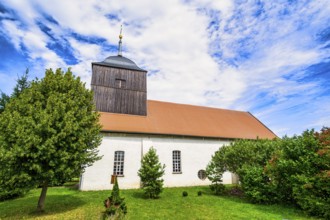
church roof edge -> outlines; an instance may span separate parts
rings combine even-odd
[[[249,112],[222,109],[200,106],[189,105],[158,101],[148,100],[147,105],[147,116],[140,116],[124,114],[120,114],[101,112],[100,122],[102,126],[102,131],[107,132],[114,132],[167,135],[201,137],[236,139],[272,139],[278,137],[274,133]]]
[[[147,72],[147,71],[142,69],[136,65],[133,61],[125,57],[117,55],[118,56],[111,56],[107,57],[104,61],[100,62],[92,62],[92,65],[99,65],[112,67],[124,69],[141,71],[142,72]]]

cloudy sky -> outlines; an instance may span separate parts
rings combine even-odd
[[[330,0],[281,0],[277,1],[211,0],[164,0],[160,1],[148,0],[131,1],[127,0],[61,0],[57,1],[43,0],[0,0],[0,89],[7,94],[11,92],[18,76],[23,74],[26,68],[30,68],[30,78],[42,77],[46,68],[61,68],[65,70],[69,67],[89,85],[91,76],[91,62],[102,61],[108,56],[116,55],[120,25],[123,24],[123,55],[136,62],[138,66],[148,71],[148,99],[232,109],[251,112],[279,136],[299,134],[304,130],[314,128],[318,130],[323,126],[330,126]]]

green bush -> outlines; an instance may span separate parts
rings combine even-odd
[[[278,201],[277,197],[276,196],[276,185],[273,185],[269,177],[264,174],[263,167],[259,166],[245,165],[240,169],[239,174],[242,178],[241,179],[241,183],[244,194],[251,202],[256,203],[261,203],[268,204],[273,203]]]
[[[297,184],[293,188],[293,195],[296,200],[298,205],[304,210],[308,212],[309,214],[322,217],[326,219],[330,219],[330,173],[324,172],[316,176],[312,177],[299,176]]]
[[[14,199],[22,196],[26,193],[24,189],[18,189],[10,191],[4,190],[0,188],[0,201],[8,200],[10,199]]]
[[[225,193],[226,188],[225,187],[223,184],[214,184],[210,185],[211,192],[212,191],[213,191],[215,195],[224,195]]]
[[[272,140],[239,140],[232,143],[219,149],[212,158],[206,169],[208,177],[212,182],[211,188],[217,195],[222,193],[221,185],[222,175],[225,170],[236,173],[239,177],[244,195],[251,201],[255,203],[286,203],[300,206],[304,210],[310,214],[330,219],[330,128],[324,127],[319,133],[312,130],[303,132],[302,135]]]
[[[232,186],[227,186],[227,190],[226,190],[228,195],[232,196],[243,197],[244,195],[243,189],[239,186],[241,185],[234,185]]]
[[[296,200],[293,195],[293,187],[298,181],[297,177],[300,175],[305,175],[309,176],[317,173],[318,169],[317,166],[314,166],[315,159],[318,157],[316,153],[320,147],[318,140],[315,138],[314,131],[305,131],[301,136],[295,136],[291,138],[285,136],[280,142],[280,149],[272,158],[268,163],[265,169],[267,173],[273,181],[278,187],[276,191],[277,192],[277,196],[281,202],[288,203],[296,203]]]
[[[310,214],[322,217],[326,219],[330,219],[330,128],[325,127],[321,129],[321,131],[315,133],[315,138],[318,140],[319,144],[317,148],[312,148],[313,154],[306,154],[301,156],[310,163],[306,164],[312,168],[307,169],[313,172],[305,172],[302,174],[296,176],[296,181],[293,187],[293,196],[301,208],[306,211]]]
[[[202,191],[198,191],[197,194],[198,196],[202,196]]]
[[[182,194],[183,197],[187,197],[188,195],[189,194],[185,191],[183,191]]]
[[[9,200],[7,199],[12,199],[23,196],[29,191],[32,189],[37,187],[36,185],[32,184],[31,183],[28,176],[24,176],[22,175],[18,177],[19,176],[12,175],[12,172],[16,172],[11,169],[2,170],[6,165],[0,163],[0,201]],[[1,156],[1,151],[0,154]]]
[[[222,183],[222,177],[223,173],[227,170],[238,175],[242,184],[244,191],[251,190],[248,198],[252,199],[255,202],[259,201],[270,200],[265,198],[261,200],[261,197],[267,197],[268,195],[261,195],[265,191],[264,186],[259,190],[259,185],[256,183],[250,182],[254,180],[248,178],[246,181],[249,185],[244,187],[245,182],[242,180],[246,177],[243,175],[250,175],[252,174],[242,167],[254,167],[263,168],[267,162],[277,150],[279,146],[278,140],[237,140],[228,146],[223,146],[217,151],[216,151],[206,169],[206,172],[209,180],[212,182],[211,189],[215,194],[219,195],[224,194],[224,188],[221,183]],[[256,198],[260,197],[260,199]]]
[[[281,151],[270,161],[266,167],[266,171],[278,187],[276,191],[278,196],[282,202],[295,203],[310,214],[322,217],[329,219],[330,217],[330,198],[330,148],[327,144],[330,139],[330,135],[329,128],[323,128],[320,133],[316,133],[312,130],[303,132],[303,134],[299,136],[295,136],[291,138],[284,137],[281,142]]]

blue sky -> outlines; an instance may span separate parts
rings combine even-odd
[[[0,5],[0,89],[6,93],[10,93],[18,76],[23,74],[26,68],[30,68],[30,78],[42,77],[46,68],[72,68],[74,74],[81,77],[89,88],[91,73],[91,62],[100,61],[111,55],[116,55],[120,25],[123,24],[123,55],[133,60],[142,68],[148,70],[148,99],[232,109],[251,112],[279,136],[298,134],[307,129],[319,129],[323,126],[330,126],[330,2],[326,0],[313,1],[295,0],[266,1],[196,0],[168,0],[164,1],[142,0],[137,1],[93,0],[50,1],[38,0],[1,0]]]

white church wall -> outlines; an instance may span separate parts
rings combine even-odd
[[[102,159],[94,163],[93,166],[87,168],[81,179],[80,190],[95,190],[112,189],[110,182],[112,173],[113,175],[114,157],[114,151],[125,151],[124,172],[124,176],[118,178],[120,188],[124,189],[140,187],[140,179],[137,174],[140,166],[142,156],[152,147],[156,149],[161,163],[166,165],[164,179],[164,187],[188,186],[203,185],[210,185],[209,179],[202,180],[198,178],[198,171],[205,169],[215,151],[225,144],[231,143],[225,140],[196,138],[180,137],[175,137],[147,135],[110,134],[105,134],[101,145],[99,148],[99,155],[103,155]],[[172,160],[172,153],[175,149],[181,152],[181,173],[173,173]],[[225,184],[232,183],[232,173],[226,172],[223,179]]]
[[[111,181],[111,177],[113,173],[114,157],[115,151],[125,151],[124,172],[124,177],[118,177],[118,181],[120,188],[140,188],[140,180],[137,174],[138,170],[140,166],[141,154],[141,138],[134,137],[108,136],[104,136],[101,144],[99,147],[99,155],[103,156],[101,160],[95,162],[91,167],[87,167],[84,173],[81,177],[80,190],[99,190],[112,189]]]
[[[210,140],[211,139],[205,140],[194,138],[168,138],[151,138],[147,146],[144,146],[144,152],[145,154],[150,147],[154,147],[157,151],[161,163],[166,165],[164,179],[164,186],[169,187],[184,186],[205,185],[209,185],[210,181],[206,178],[207,179],[202,180],[198,178],[198,170],[205,170],[207,165],[210,161],[213,154],[222,146],[229,143],[228,141]],[[173,173],[172,156],[173,151],[181,151],[181,173]],[[231,174],[227,172],[224,176],[224,183],[231,183]]]

